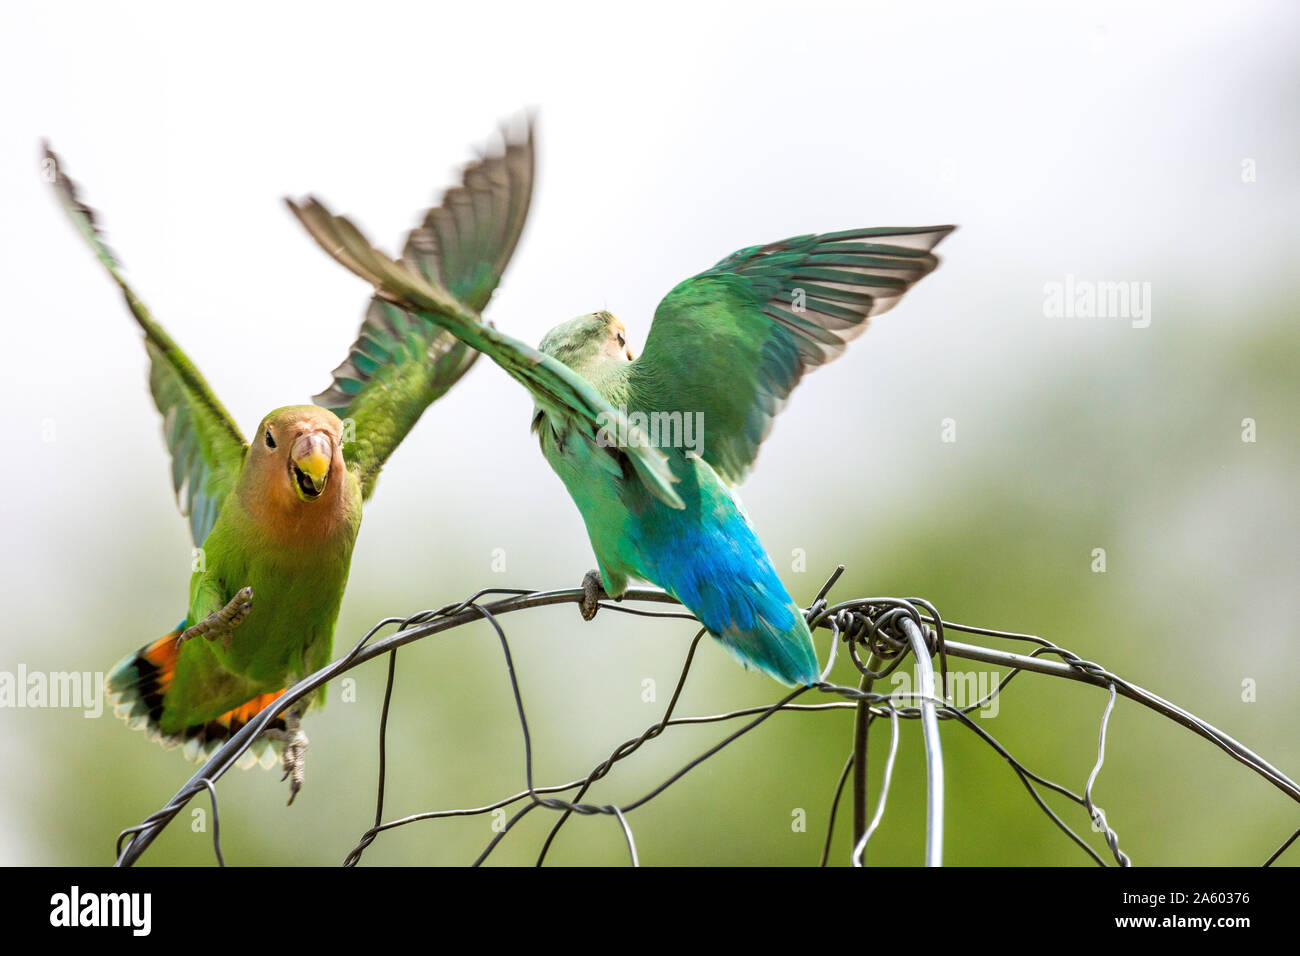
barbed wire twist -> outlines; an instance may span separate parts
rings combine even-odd
[[[819,683],[791,691],[773,704],[745,707],[714,715],[674,716],[705,629],[695,633],[664,714],[639,735],[621,743],[585,777],[560,784],[537,786],[534,774],[531,734],[509,642],[497,617],[529,608],[583,601],[583,590],[484,589],[460,602],[404,618],[390,617],[377,622],[344,656],[294,685],[227,741],[162,808],[118,836],[116,866],[131,866],[193,797],[206,791],[212,805],[214,853],[223,866],[215,784],[281,711],[339,675],[383,654],[390,657],[379,727],[379,762],[375,818],[342,863],[354,867],[380,834],[421,821],[487,814],[522,803],[472,863],[480,866],[520,821],[539,807],[558,813],[535,862],[541,866],[565,824],[574,816],[611,816],[620,826],[632,865],[640,864],[636,841],[626,815],[662,794],[685,775],[776,714],[854,710],[854,742],[836,786],[819,864],[827,865],[843,791],[853,776],[854,826],[850,864],[863,866],[867,844],[883,818],[899,744],[901,719],[922,721],[928,781],[926,863],[937,866],[942,858],[943,782],[938,723],[955,721],[979,737],[1010,765],[1040,810],[1099,866],[1107,861],[1048,805],[1038,787],[1054,792],[1082,808],[1118,866],[1132,865],[1103,809],[1095,803],[1091,793],[1104,764],[1109,723],[1118,695],[1134,700],[1207,739],[1300,803],[1300,787],[1254,752],[1195,715],[1038,636],[963,625],[943,620],[934,606],[922,598],[861,598],[830,605],[826,598],[844,570],[835,570],[804,613],[813,632],[830,631],[830,652]],[[387,765],[387,728],[395,681],[397,653],[401,646],[481,619],[497,633],[523,738],[525,789],[485,806],[421,812],[386,822],[383,818]],[[1081,795],[1027,768],[969,715],[997,698],[1014,678],[1026,671],[1092,684],[1107,690],[1108,698],[1099,724],[1097,756]],[[726,722],[753,718],[687,763],[643,796],[622,805],[583,802],[590,789],[618,764],[672,727]],[[948,656],[1009,667],[1009,672],[985,696],[960,708],[948,701]],[[874,816],[867,820],[867,739],[872,721],[889,719],[890,743]],[[633,615],[696,621],[688,612],[650,610],[634,604],[677,604],[674,598],[656,589],[632,589],[620,603],[600,602],[600,608]],[[881,694],[871,688],[911,656],[919,669],[918,692]],[[948,640],[947,631],[1035,644],[1030,655]],[[857,688],[828,682],[842,643],[861,679]],[[840,698],[829,703],[795,703],[813,691]],[[1300,836],[1298,828],[1263,864],[1269,866]],[[396,633],[375,641],[377,633],[394,625]],[[932,658],[939,658],[937,695]]]

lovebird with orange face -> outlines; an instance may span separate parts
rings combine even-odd
[[[119,288],[143,334],[151,365],[150,386],[172,457],[172,482],[182,509],[188,515],[197,557],[183,617],[175,628],[122,659],[107,680],[118,715],[196,762],[206,757],[293,684],[327,664],[363,506],[384,463],[427,407],[460,379],[478,355],[435,324],[374,297],[350,352],[314,405],[291,405],[268,413],[247,441],[202,376],[124,280],[121,267],[55,155],[46,149],[45,167],[62,205]],[[503,148],[466,167],[461,181],[409,236],[404,259],[415,269],[485,307],[514,252],[529,210],[534,170],[532,125],[505,138]],[[302,784],[306,741],[299,719],[309,706],[323,704],[323,691],[296,703],[269,726],[269,736],[279,744],[292,801]],[[240,766],[274,765],[276,749],[263,737],[241,757]]]

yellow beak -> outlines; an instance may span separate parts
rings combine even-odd
[[[332,462],[333,452],[332,444],[328,435],[322,432],[313,432],[301,436],[296,440],[291,451],[291,460],[295,469],[298,487],[305,497],[312,498],[319,496],[324,490]]]

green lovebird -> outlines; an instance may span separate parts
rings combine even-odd
[[[601,596],[621,597],[633,577],[653,582],[681,601],[739,662],[793,686],[820,680],[817,657],[805,619],[781,582],[732,486],[746,475],[774,419],[805,372],[837,357],[851,340],[939,263],[931,250],[956,227],[870,228],[798,237],[741,250],[674,287],[659,304],[640,358],[628,351],[624,324],[606,311],[573,318],[547,332],[538,351],[481,323],[472,307],[448,287],[375,250],[353,224],[310,199],[288,205],[327,252],[374,286],[380,298],[449,329],[463,342],[487,354],[530,391],[536,403],[532,424],[547,460],[565,485],[583,517],[599,568],[584,578],[583,616],[590,619]]]
[[[47,147],[44,165],[64,208],[118,286],[142,332],[151,366],[150,387],[172,458],[172,483],[198,549],[184,617],[175,629],[124,658],[108,677],[108,690],[120,717],[195,761],[205,758],[298,679],[326,666],[363,508],[382,466],[427,407],[456,383],[478,356],[436,325],[376,297],[370,302],[358,337],[316,404],[283,407],[266,414],[247,441],[205,380],[128,285],[90,210]],[[529,210],[534,172],[533,131],[505,133],[503,146],[465,168],[460,186],[450,189],[409,238],[404,254],[408,266],[479,309],[486,306],[514,251]],[[323,692],[296,703],[270,726],[270,737],[280,744],[292,798],[301,786],[306,740],[298,721],[308,705],[323,702]],[[275,750],[264,737],[241,758],[240,766],[275,764]]]

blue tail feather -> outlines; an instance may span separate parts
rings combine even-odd
[[[642,542],[642,559],[652,554],[657,558],[647,577],[676,596],[741,663],[789,685],[815,684],[820,677],[818,660],[806,622],[778,576],[757,535],[733,501],[712,514],[716,521],[673,520],[680,512],[659,515],[654,542]]]
[[[756,626],[747,631],[727,630],[718,635],[723,646],[744,665],[758,670],[788,685],[799,686],[813,684],[819,680],[819,667],[809,632],[801,615],[796,614],[799,625],[785,629],[778,628],[764,618],[759,619]]]

